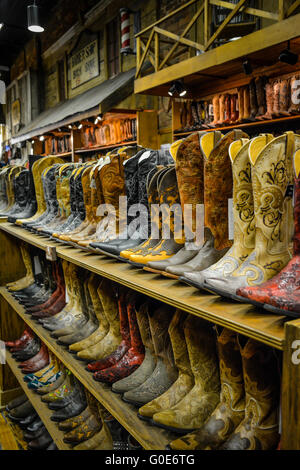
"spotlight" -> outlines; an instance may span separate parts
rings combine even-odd
[[[31,142],[32,146],[35,142],[33,139]]]
[[[40,136],[39,140],[41,141],[41,142],[45,140],[45,137],[44,136]]]
[[[72,129],[72,125],[71,124],[67,126],[69,127],[67,128]]]
[[[99,120],[99,118],[97,117],[94,122],[95,126],[98,122]]]
[[[28,30],[32,32],[40,33],[44,31],[44,28],[40,25],[39,20],[39,8],[36,4],[34,0],[34,4],[27,7],[27,12]]]
[[[288,41],[288,47],[280,53],[279,57],[279,61],[282,62],[286,63],[290,65],[295,65],[298,61],[298,55],[290,51],[290,41]]]
[[[4,23],[1,22],[0,25],[0,32],[1,30],[4,26]]]
[[[178,80],[177,80],[173,82],[168,92],[169,96],[171,96],[171,97],[177,94],[181,97],[185,96],[187,92],[187,90],[184,85],[182,81]]]
[[[78,126],[79,131],[81,129],[82,129],[83,126],[81,122]]]
[[[248,59],[247,59],[243,62],[243,66],[244,72],[246,75],[251,75],[253,71],[252,68],[251,61]]]

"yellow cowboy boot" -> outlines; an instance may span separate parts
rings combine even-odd
[[[21,243],[20,247],[23,261],[26,269],[26,276],[21,279],[15,282],[9,283],[5,286],[8,287],[12,292],[24,289],[34,283],[34,276],[30,254],[28,247],[28,245],[24,243]]]
[[[107,335],[109,328],[109,323],[105,315],[104,310],[102,303],[100,299],[102,290],[102,284],[104,280],[99,278],[95,278],[94,282],[89,285],[89,291],[91,298],[93,306],[94,311],[99,323],[99,328],[87,338],[81,341],[75,343],[69,346],[69,350],[72,352],[77,352],[88,349],[89,347],[93,346],[98,343]]]
[[[102,283],[99,291],[104,313],[109,324],[109,328],[108,332],[100,342],[84,350],[80,351],[77,355],[79,358],[90,361],[91,360],[98,360],[111,354],[118,347],[122,340],[120,329],[120,324],[118,306],[115,290],[115,288],[110,281],[105,279]]]

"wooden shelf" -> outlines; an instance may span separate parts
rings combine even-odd
[[[77,249],[67,245],[49,241],[44,237],[33,234],[11,224],[0,224],[0,229],[46,251],[47,245],[56,246],[57,256],[79,266],[137,291],[187,312],[262,342],[279,350],[283,350],[285,341],[284,324],[288,321],[288,317],[269,314],[250,305],[231,301],[188,286],[178,281],[139,269],[117,260]]]
[[[270,126],[275,126],[279,124],[288,123],[286,124],[293,123],[299,121],[300,126],[300,115],[296,115],[294,116],[290,116],[278,118],[270,120],[257,121],[251,122],[232,125],[224,126],[209,128],[199,128],[192,130],[184,132],[178,132],[174,131],[174,137],[182,137],[190,135],[194,132],[201,131],[205,131],[209,132],[214,131],[223,131],[235,129],[241,129],[257,127]]]
[[[116,148],[122,147],[126,145],[132,145],[137,144],[137,141],[128,141],[126,142],[125,142],[117,144],[113,144],[101,146],[92,147],[88,148],[83,148],[75,149],[75,153],[81,154],[84,153],[94,152],[102,150],[106,150]]]
[[[50,435],[57,446],[59,450],[69,450],[72,448],[63,441],[64,433],[60,431],[56,423],[50,420],[50,418],[53,413],[46,404],[41,401],[41,396],[37,394],[33,391],[29,389],[24,381],[24,376],[21,371],[18,367],[18,363],[13,359],[9,351],[6,351],[6,359],[7,363],[27,396],[32,405],[35,409]]]
[[[84,363],[79,361],[63,347],[59,346],[46,330],[39,324],[32,320],[30,316],[25,313],[24,309],[5,288],[1,287],[0,294],[24,321],[39,337],[46,345],[58,358],[90,392],[128,431],[146,450],[164,450],[166,445],[177,436],[157,427],[152,426],[141,420],[137,416],[137,409],[123,401],[120,395],[112,392],[110,387],[93,380],[93,374],[85,370]],[[33,393],[33,398],[38,397],[33,392],[28,391],[27,387],[22,385],[22,374],[16,365],[12,364],[11,368],[27,394]],[[11,366],[11,360],[7,359],[10,366]],[[58,434],[56,439],[60,440]],[[39,403],[42,403],[39,398]],[[35,408],[34,402],[32,403]]]

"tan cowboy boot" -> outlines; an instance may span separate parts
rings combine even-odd
[[[245,417],[245,395],[243,375],[242,360],[236,333],[224,328],[222,332],[218,337],[218,350],[221,386],[220,402],[201,429],[171,442],[168,447],[173,450],[215,450],[229,438],[233,432]]]
[[[192,315],[190,315],[185,322],[184,327],[184,333],[192,372],[193,372],[195,385],[176,405],[167,410],[154,414],[153,419],[154,424],[167,429],[180,433],[186,433],[202,427],[206,420],[211,414],[219,402],[220,398],[220,383],[216,349],[215,335],[212,326],[203,320]]]
[[[21,243],[20,248],[23,261],[24,264],[26,269],[26,273],[25,277],[15,282],[9,283],[5,286],[9,288],[9,290],[10,290],[14,292],[15,291],[21,290],[29,286],[34,283],[34,275],[32,267],[32,263],[30,255],[28,248],[28,245],[24,243]]]

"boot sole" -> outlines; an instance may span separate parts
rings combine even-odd
[[[165,425],[156,422],[152,419],[151,421],[153,426],[159,427],[166,430],[176,433],[176,434],[185,435],[187,434],[195,431],[195,429],[180,429]]]
[[[139,408],[140,407],[146,404],[147,403],[140,403],[128,400],[129,399],[124,398],[124,396],[122,396],[122,400],[127,403],[134,406]]]
[[[279,309],[279,308],[268,304],[264,304],[263,307],[263,308],[269,312],[277,314],[283,316],[299,319],[300,315],[300,314],[295,312]]]
[[[152,417],[148,417],[144,416],[139,413],[137,413],[138,418],[142,420],[143,421],[147,422],[152,425],[153,425],[153,422]]]

